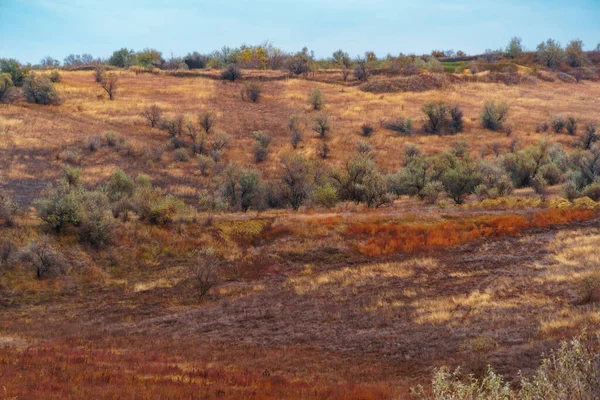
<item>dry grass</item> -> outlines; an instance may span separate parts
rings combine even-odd
[[[0,389],[6,398],[283,398],[374,399],[404,397],[409,387],[429,379],[432,366],[470,364],[472,344],[484,336],[494,342],[485,356],[499,372],[514,377],[520,369],[526,375],[536,367],[542,353],[584,329],[599,330],[598,253],[597,202],[537,199],[528,188],[510,198],[471,203],[461,207],[427,206],[415,199],[400,198],[393,206],[375,211],[344,202],[331,210],[296,213],[280,210],[243,214],[185,214],[176,226],[154,227],[133,221],[116,223],[111,246],[99,250],[82,245],[71,232],[52,237],[70,265],[63,276],[40,281],[20,262],[0,266]],[[479,83],[450,84],[442,91],[384,94],[365,93],[353,84],[336,84],[328,75],[294,80],[273,72],[263,73],[263,97],[258,104],[241,101],[238,83],[221,83],[213,70],[207,77],[120,73],[121,87],[113,103],[103,97],[90,72],[65,72],[58,87],[66,103],[48,107],[20,104],[0,107],[0,185],[27,207],[43,188],[59,176],[66,150],[78,151],[86,185],[97,185],[119,167],[131,174],[149,174],[157,184],[193,202],[197,189],[209,183],[193,162],[175,162],[165,132],[150,128],[138,114],[146,105],[158,104],[169,118],[181,113],[191,118],[206,110],[217,114],[217,127],[233,136],[223,159],[257,167],[268,177],[279,173],[279,156],[290,150],[286,127],[290,114],[300,115],[306,138],[297,151],[313,157],[319,140],[307,128],[313,115],[305,101],[310,89],[320,87],[333,125],[331,165],[340,166],[355,148],[361,125],[397,115],[419,120],[423,103],[438,100],[462,105],[468,129],[455,139],[466,139],[477,154],[496,140],[506,146],[513,139],[480,129],[477,116],[485,99],[508,100],[512,105],[510,117],[523,146],[545,137],[534,132],[537,121],[566,111],[582,119],[598,119],[600,84],[587,82],[576,87],[558,82],[519,86]],[[419,143],[428,154],[448,149],[455,138],[431,136],[397,137],[380,127],[370,139],[382,170],[398,169],[404,144]],[[219,285],[200,303],[188,273],[204,252],[220,258]],[[0,242],[9,241],[19,248],[46,232],[27,211],[14,228],[0,228]],[[83,148],[88,135],[116,130],[129,144],[119,152],[105,145],[92,155]],[[256,166],[251,150],[252,130],[264,130],[273,137],[271,157]],[[571,138],[554,134],[548,139],[572,146]]]

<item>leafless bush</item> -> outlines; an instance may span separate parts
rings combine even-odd
[[[59,251],[51,244],[51,240],[47,237],[40,237],[42,238],[30,242],[27,246],[20,251],[20,259],[31,265],[34,269],[37,278],[40,279],[54,275],[62,272],[64,268],[65,263],[63,258]]]
[[[199,116],[199,124],[201,127],[207,134],[211,133],[212,130],[215,124],[215,118],[213,114],[207,111],[202,113]]]
[[[142,111],[141,115],[150,122],[152,128],[156,127],[160,121],[161,119],[162,109],[157,105],[152,105],[147,107]]]
[[[288,124],[288,128],[290,133],[290,141],[294,149],[296,149],[298,145],[302,140],[302,133],[298,119],[298,116],[292,115],[289,120]]]
[[[260,98],[262,93],[262,89],[261,85],[257,82],[250,82],[244,86],[241,92],[242,98],[243,100],[248,99],[254,103],[258,102]]]
[[[590,150],[593,144],[600,139],[599,135],[597,134],[597,130],[596,123],[591,121],[586,123],[584,130],[584,136],[583,134],[582,139],[583,148],[586,150]]]
[[[197,296],[200,301],[206,298],[209,293],[218,283],[218,274],[219,262],[211,257],[201,256],[201,257],[192,269],[191,277]]]
[[[109,96],[109,100],[114,100],[114,97],[118,88],[119,77],[116,73],[112,72],[103,72],[100,81],[98,82],[102,88],[106,91]]]
[[[99,135],[91,135],[87,137],[86,142],[86,147],[88,151],[92,152],[92,153],[96,151],[101,147],[101,143],[102,141]]]

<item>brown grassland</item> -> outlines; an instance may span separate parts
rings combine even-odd
[[[478,375],[489,363],[512,382],[535,371],[542,356],[564,339],[600,330],[600,203],[582,200],[574,203],[558,198],[555,186],[542,201],[529,188],[517,190],[511,198],[479,202],[472,196],[465,205],[428,204],[403,196],[388,206],[373,210],[344,202],[330,209],[273,210],[243,213],[191,213],[164,227],[116,219],[112,244],[100,250],[81,243],[68,231],[55,238],[69,265],[63,276],[39,280],[16,267],[0,269],[0,399],[68,398],[191,399],[243,398],[254,399],[406,399],[412,386],[429,383],[433,367],[461,366]],[[117,167],[134,176],[145,173],[157,185],[192,204],[210,177],[202,176],[195,161],[179,162],[167,145],[168,133],[151,127],[139,115],[144,108],[157,103],[169,117],[181,114],[194,118],[204,110],[216,114],[217,128],[232,136],[221,163],[234,162],[259,168],[265,177],[274,177],[281,171],[280,157],[291,151],[287,125],[291,114],[299,115],[306,136],[296,151],[314,160],[320,140],[309,128],[314,113],[305,102],[311,88],[321,88],[332,127],[329,164],[342,167],[359,140],[369,140],[381,171],[393,172],[402,166],[402,150],[407,143],[417,143],[427,155],[447,151],[458,138],[469,142],[472,154],[490,156],[493,141],[506,150],[516,135],[524,147],[544,139],[573,148],[573,136],[536,132],[536,123],[565,112],[583,120],[600,120],[600,83],[543,82],[508,86],[494,83],[461,82],[428,92],[371,94],[319,72],[307,79],[290,79],[277,72],[253,72],[248,77],[262,81],[263,97],[257,104],[240,99],[241,83],[196,76],[186,77],[118,71],[120,84],[115,101],[109,101],[88,71],[64,71],[56,86],[64,101],[55,107],[23,103],[0,105],[0,187],[26,207],[13,227],[0,227],[0,243],[9,242],[19,247],[45,232],[34,212],[34,201],[48,184],[59,180],[67,149],[83,154],[80,165],[84,185],[94,186],[107,180]],[[399,137],[380,126],[382,119],[408,116],[421,126],[423,103],[440,100],[462,106],[466,130],[455,137],[427,135]],[[186,276],[204,248],[219,258],[219,284],[202,300]],[[513,136],[480,128],[479,115],[485,100],[509,101]],[[90,155],[84,148],[88,136],[115,131],[129,143],[127,153],[103,146]],[[257,129],[273,136],[269,158],[257,166],[251,151]],[[360,126],[367,121],[377,128],[369,139],[360,136]]]

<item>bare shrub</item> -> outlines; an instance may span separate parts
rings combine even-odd
[[[56,247],[52,245],[51,240],[47,237],[44,236],[39,239],[29,242],[27,246],[20,250],[20,259],[32,266],[38,279],[42,279],[63,272],[65,262],[62,256]]]
[[[584,150],[589,150],[595,142],[600,139],[599,134],[598,136],[597,131],[596,122],[587,122],[584,128],[584,133],[582,137],[582,142]]]
[[[323,159],[327,159],[331,151],[329,147],[326,143],[323,143],[323,144],[319,146],[318,151],[319,157],[321,157]]]
[[[200,301],[206,298],[209,293],[218,283],[218,278],[217,274],[219,266],[219,262],[212,258],[207,256],[202,256],[193,268],[191,275],[191,280],[193,281],[197,296]]]
[[[101,76],[100,81],[98,82],[102,89],[106,91],[109,96],[109,100],[113,100],[119,85],[118,86],[119,77],[116,73],[112,72],[104,72]]]
[[[289,118],[288,127],[290,134],[290,143],[295,150],[299,144],[302,140],[302,132],[299,121],[297,116],[293,115]]]
[[[210,134],[215,124],[215,118],[213,114],[207,111],[202,113],[199,116],[199,124],[206,134]]]
[[[159,123],[161,120],[162,109],[157,105],[152,105],[147,107],[142,111],[141,116],[148,120],[149,121],[152,128],[156,127]]]
[[[198,155],[198,167],[202,175],[204,176],[208,175],[208,171],[214,167],[214,159],[213,161],[210,157],[203,155]]]
[[[91,135],[87,137],[86,142],[86,149],[90,152],[92,153],[97,151],[101,146],[102,141],[99,135]]]
[[[536,133],[540,133],[547,132],[549,128],[549,124],[546,122],[538,122],[536,126]]]
[[[243,100],[248,99],[254,103],[258,102],[260,98],[262,93],[262,89],[261,85],[257,82],[250,82],[245,85],[241,92]]]

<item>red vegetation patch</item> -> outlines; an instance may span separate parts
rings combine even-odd
[[[0,387],[5,398],[118,399],[281,399],[316,398],[339,399],[372,399],[389,398],[394,395],[388,390],[377,387],[347,384],[316,385],[297,379],[292,380],[267,370],[257,371],[246,370],[242,371],[184,363],[179,363],[177,359],[150,352],[140,353],[66,346],[31,347],[23,350],[6,347],[0,349]]]
[[[372,237],[365,242],[358,245],[359,252],[365,255],[374,257],[401,252],[409,253],[418,251],[444,248],[468,242],[485,237],[500,237],[508,235],[516,235],[527,229],[562,224],[590,219],[595,216],[595,212],[588,209],[551,209],[527,216],[513,215],[487,216],[429,224],[383,224],[367,223],[353,224],[348,227],[347,233],[353,235],[368,235]]]

